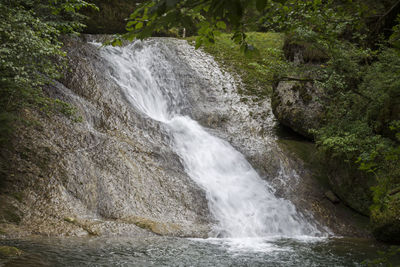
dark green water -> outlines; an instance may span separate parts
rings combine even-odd
[[[22,256],[9,259],[0,259],[0,266],[366,266],[362,264],[363,260],[378,258],[377,251],[387,249],[385,246],[365,240],[345,239],[299,239],[243,240],[210,239],[206,240],[158,237],[151,237],[147,238],[116,238],[58,239],[50,238],[46,239],[16,240],[0,240],[0,245],[16,246],[25,252]],[[395,266],[400,265],[400,258],[390,260]]]

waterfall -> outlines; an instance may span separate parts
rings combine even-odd
[[[171,146],[179,156],[187,174],[192,179],[206,192],[209,208],[216,222],[213,232],[213,236],[238,238],[247,237],[254,237],[316,235],[318,231],[315,226],[305,220],[290,201],[275,196],[273,188],[259,176],[242,154],[236,150],[227,142],[211,134],[190,117],[183,114],[182,110],[190,108],[188,102],[185,98],[186,92],[192,88],[183,88],[175,74],[176,64],[174,64],[175,56],[172,50],[163,43],[163,39],[142,42],[138,41],[123,47],[102,47],[101,54],[108,64],[111,77],[124,93],[128,101],[139,111],[151,119],[159,121],[170,135],[172,142]]]

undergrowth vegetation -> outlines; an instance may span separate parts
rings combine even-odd
[[[10,144],[10,138],[18,124],[26,122],[20,112],[26,108],[34,108],[44,113],[53,112],[60,112],[70,116],[74,114],[74,108],[66,103],[46,96],[41,88],[47,84],[60,77],[62,70],[65,65],[65,55],[62,49],[62,44],[59,40],[60,34],[75,34],[85,26],[80,22],[84,17],[77,12],[84,7],[96,8],[95,6],[81,0],[63,0],[59,1],[53,0],[49,1],[41,0],[0,0],[0,71],[1,75],[0,82],[0,146],[2,150]],[[2,153],[0,165],[0,173],[5,172],[7,161]]]
[[[370,189],[373,191],[373,204],[370,209],[373,229],[378,238],[388,241],[398,240],[400,233],[400,23],[400,2],[392,0],[382,1],[255,1],[255,7],[249,2],[242,6],[242,26],[237,26],[237,17],[224,16],[218,8],[225,8],[227,13],[234,12],[229,5],[212,9],[215,1],[202,1],[203,5],[207,5],[205,14],[211,16],[215,24],[214,29],[211,24],[208,32],[201,28],[195,42],[205,45],[204,49],[214,55],[216,59],[233,71],[240,74],[245,84],[242,93],[256,95],[262,98],[269,95],[272,83],[287,79],[312,82],[326,93],[325,114],[320,128],[313,130],[316,143],[326,156],[365,172],[376,180],[376,185]],[[272,33],[263,35],[258,33],[244,33],[250,20],[252,30],[257,26],[262,30],[286,33],[285,44],[301,47],[304,61],[295,63],[282,60],[282,35]],[[232,35],[221,34],[226,27],[218,27],[221,21],[234,21]],[[252,48],[254,44],[255,49],[251,49],[253,55],[244,56],[248,50],[242,48]],[[238,34],[244,38],[240,42],[237,38]],[[167,10],[174,10],[173,6],[167,6]],[[248,14],[252,14],[253,18],[249,19]],[[137,35],[134,29],[131,34]]]
[[[216,37],[215,44],[204,46],[203,49],[214,56],[217,61],[228,70],[233,72],[239,74],[245,87],[239,89],[239,93],[243,94],[254,95],[261,99],[270,96],[272,91],[272,84],[276,75],[282,71],[286,66],[282,50],[284,35],[279,33],[272,33],[250,32],[246,33],[248,41],[258,48],[259,53],[255,55],[245,55],[231,38],[231,34],[223,33]],[[187,38],[189,42],[195,42],[196,36]]]
[[[343,41],[348,49],[337,49],[324,68],[319,71],[319,76],[324,78],[319,85],[327,91],[330,98],[330,103],[327,107],[322,127],[314,131],[317,144],[328,156],[351,164],[368,173],[376,179],[376,186],[372,187],[373,195],[373,204],[371,208],[371,217],[374,232],[380,239],[389,241],[396,240],[396,235],[400,234],[400,171],[400,51],[396,47],[395,42],[382,41],[377,49],[362,47]],[[395,28],[392,41],[398,33]]]

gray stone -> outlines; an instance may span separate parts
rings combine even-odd
[[[281,81],[273,88],[272,103],[272,109],[274,114],[280,123],[291,128],[298,133],[308,138],[313,139],[313,136],[310,130],[318,128],[320,124],[324,110],[324,102],[326,98],[322,89],[317,87],[314,83],[310,82],[288,81]]]
[[[34,110],[25,110],[25,118],[37,122],[37,127],[22,127],[14,141],[15,151],[12,155],[13,172],[7,180],[7,188],[24,193],[24,202],[17,205],[23,216],[21,223],[21,235],[32,233],[48,235],[138,235],[145,234],[150,230],[159,234],[186,236],[205,236],[209,230],[208,226],[210,221],[208,207],[204,192],[188,177],[178,157],[171,149],[169,137],[159,123],[143,116],[128,103],[121,91],[106,74],[107,70],[97,48],[80,39],[66,39],[65,43],[70,69],[61,82],[56,82],[45,90],[51,97],[58,98],[76,107],[78,116],[83,117],[80,122],[61,114],[45,116]],[[137,222],[126,218],[138,218],[151,224],[154,231],[148,227],[139,227]]]

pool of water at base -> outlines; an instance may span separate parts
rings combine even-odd
[[[0,258],[0,266],[337,266],[365,266],[362,261],[379,258],[378,251],[387,249],[389,247],[369,240],[341,238],[311,238],[307,237],[291,238],[247,239],[191,239],[166,237],[126,238],[45,238],[41,237],[22,240],[0,240],[0,245],[15,246],[23,251],[23,255],[12,258]],[[389,259],[394,266],[400,266],[400,257]]]

